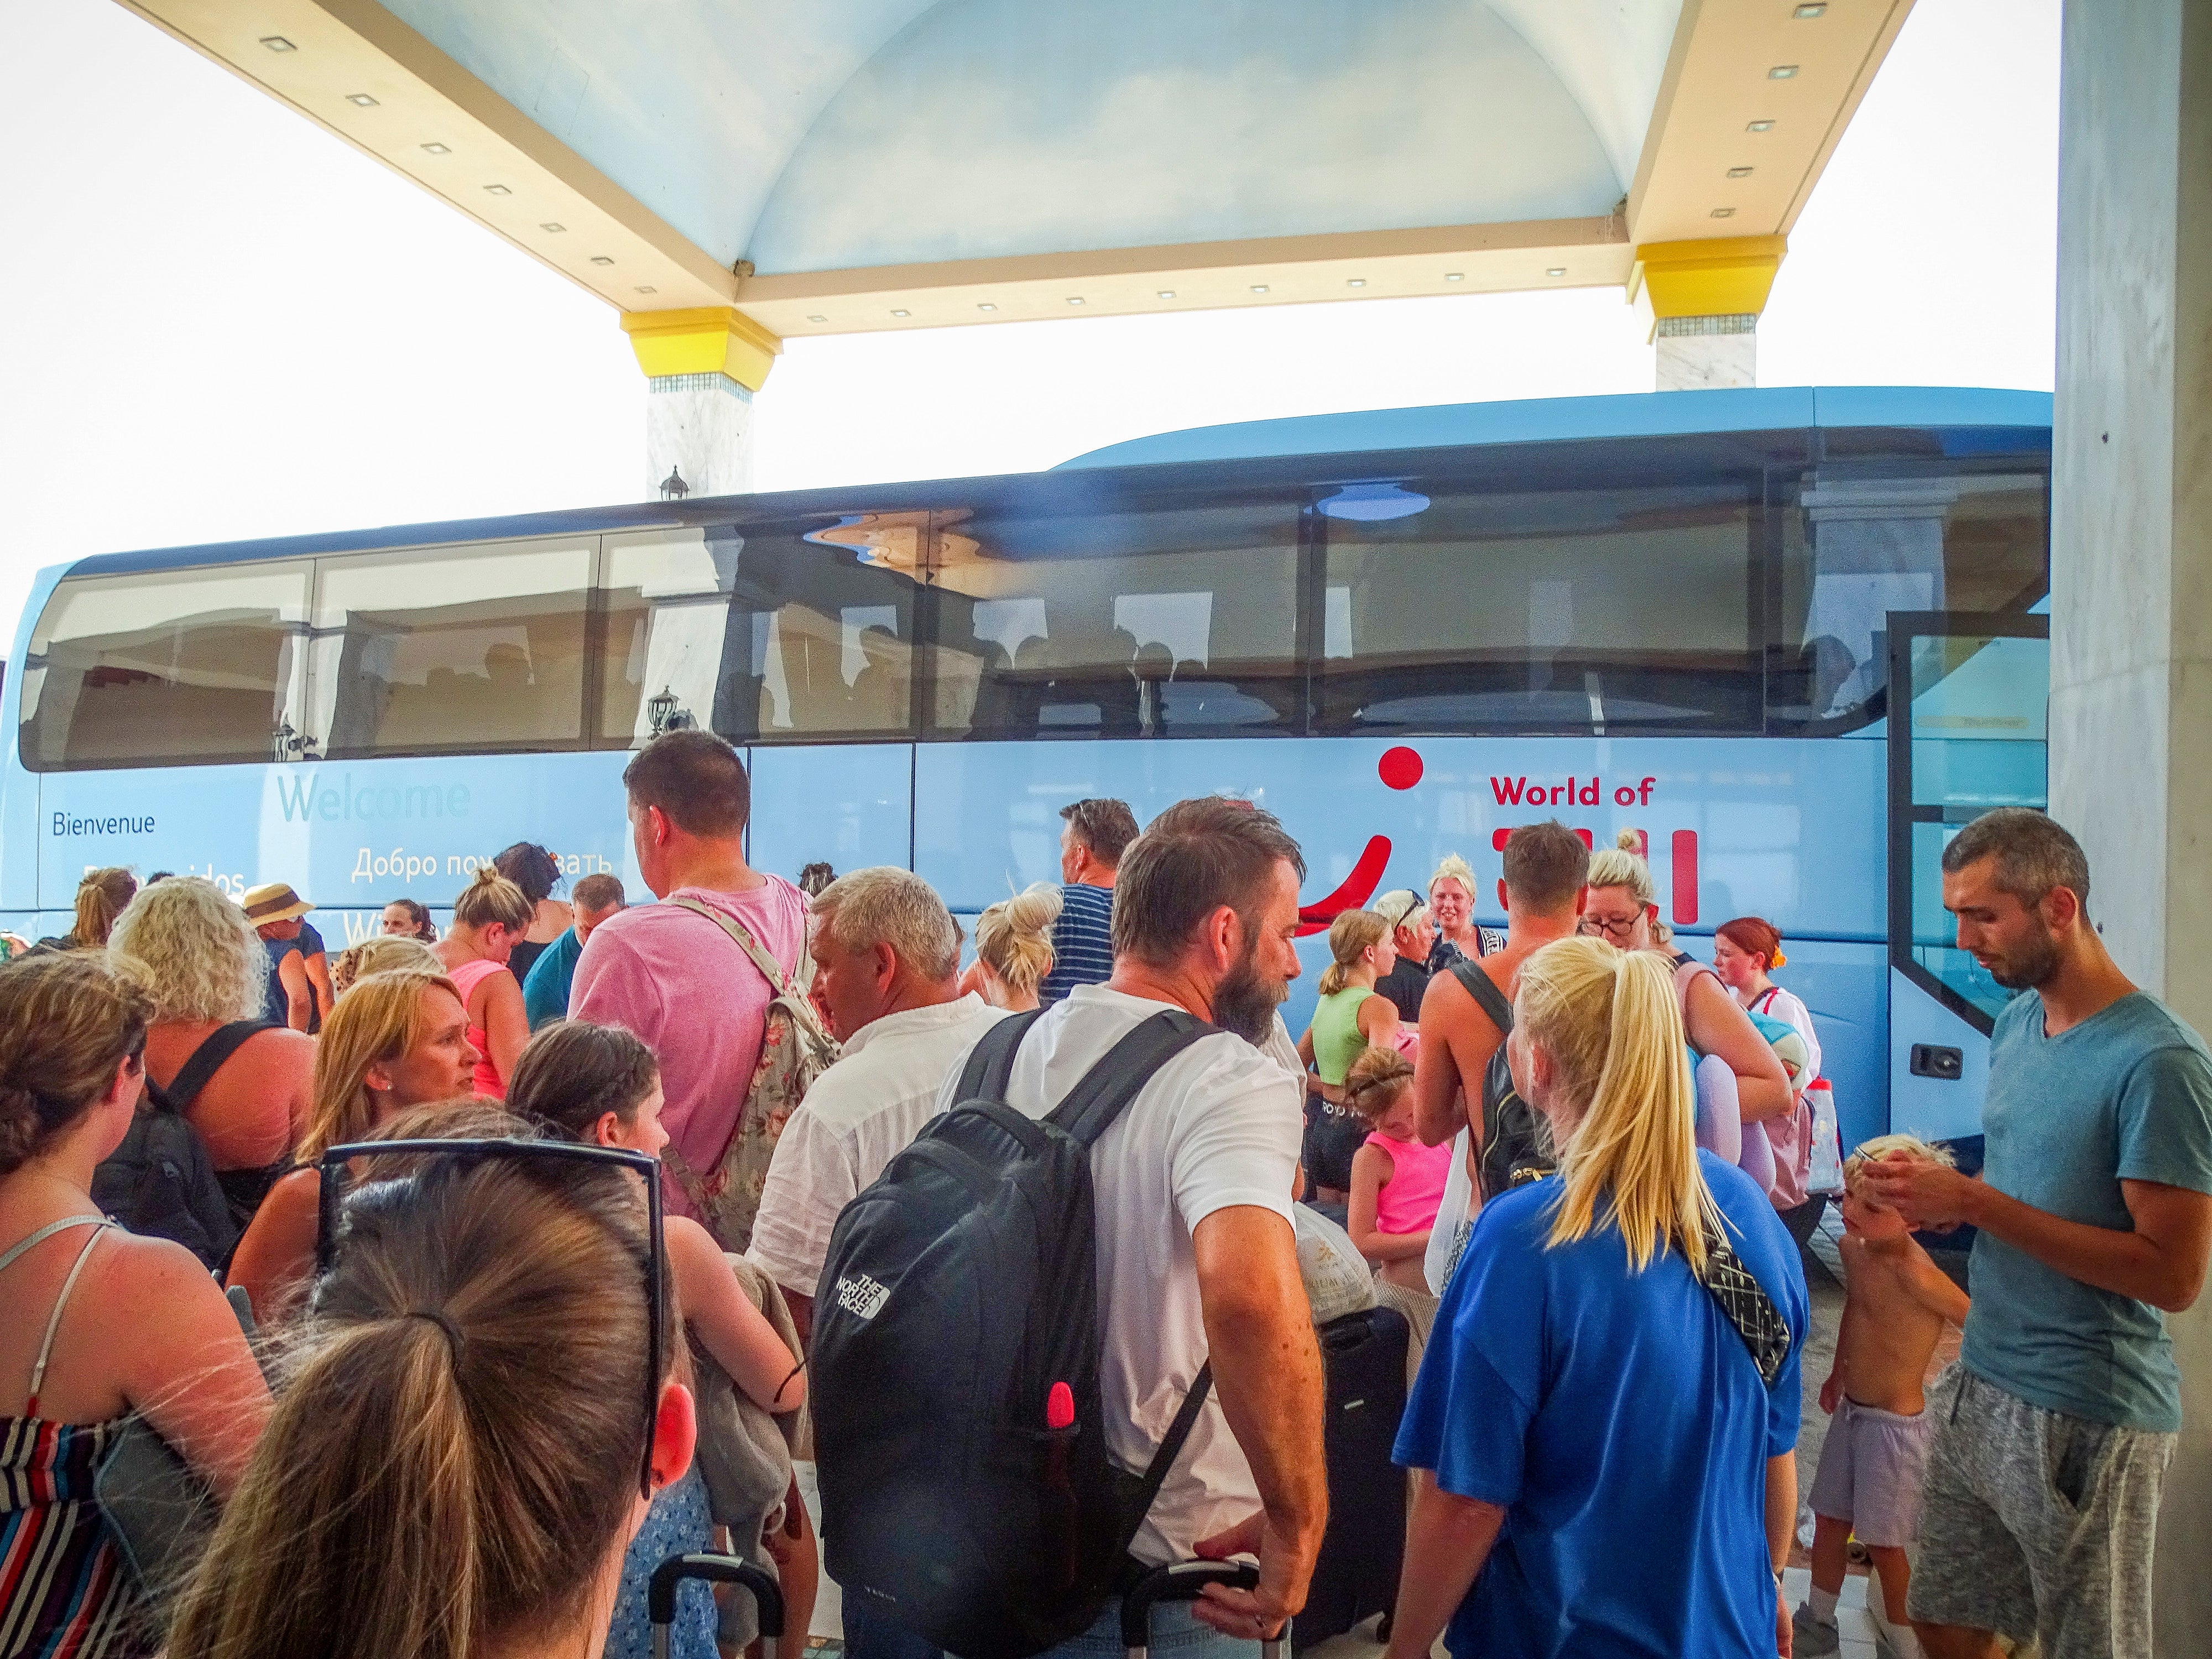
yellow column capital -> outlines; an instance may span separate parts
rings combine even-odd
[[[711,307],[621,313],[620,321],[644,373],[651,379],[696,374],[722,374],[756,392],[762,388],[783,343],[780,337],[733,307]]]
[[[1639,245],[1627,288],[1627,299],[1635,303],[1640,292],[1648,298],[1655,320],[1697,316],[1756,315],[1763,311],[1775,276],[1787,249],[1786,237],[1778,235],[1709,239]]]

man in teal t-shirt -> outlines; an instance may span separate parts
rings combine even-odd
[[[1958,943],[2017,995],[1995,1024],[1984,1113],[1986,1163],[1978,1181],[1899,1154],[1872,1168],[1877,1193],[1918,1226],[1977,1225],[1961,1367],[1928,1407],[1940,1415],[1925,1477],[1921,1540],[1909,1595],[1910,1612],[1935,1659],[1994,1656],[1993,1632],[2039,1640],[2045,1659],[2151,1652],[2151,1564],[2160,1486],[2181,1420],[2179,1376],[2161,1313],[2190,1307],[2202,1286],[2212,1244],[2212,1057],[2199,1036],[2119,971],[2088,919],[2087,860],[2073,836],[2041,812],[2010,807],[1986,814],[1960,832],[1943,853],[1944,902],[1958,920]]]
[[[625,896],[619,878],[610,874],[587,876],[579,880],[572,889],[574,923],[546,948],[531,967],[523,986],[526,1020],[531,1031],[567,1017],[574,973],[585,941],[593,929],[625,907]]]

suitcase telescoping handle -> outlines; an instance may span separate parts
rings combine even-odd
[[[1121,1608],[1121,1631],[1127,1659],[1148,1659],[1152,1609],[1159,1602],[1196,1600],[1206,1584],[1218,1583],[1248,1591],[1255,1589],[1259,1579],[1258,1567],[1249,1562],[1191,1561],[1174,1564],[1150,1571],[1124,1595]],[[1283,1634],[1262,1642],[1262,1659],[1280,1659],[1283,1649]]]
[[[653,1572],[648,1585],[648,1612],[655,1659],[669,1659],[669,1632],[675,1618],[678,1589],[683,1581],[694,1579],[742,1585],[752,1595],[757,1612],[764,1659],[778,1659],[779,1647],[785,1634],[785,1606],[776,1579],[751,1562],[730,1556],[710,1553],[689,1553],[667,1558]]]

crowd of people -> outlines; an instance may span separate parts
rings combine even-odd
[[[1334,919],[1312,1025],[1294,1041],[1279,1012],[1298,972],[1300,848],[1268,812],[1225,798],[1182,801],[1141,828],[1125,802],[1086,799],[1063,810],[1061,884],[1011,895],[963,932],[938,892],[907,870],[810,867],[803,887],[747,861],[750,781],[727,743],[694,729],[655,738],[623,774],[635,865],[654,903],[594,876],[559,902],[550,857],[523,843],[476,873],[441,937],[420,904],[387,905],[383,935],[327,960],[295,890],[90,874],[72,932],[0,967],[0,1296],[23,1316],[0,1323],[0,1657],[649,1652],[647,1578],[664,1557],[719,1547],[775,1573],[802,1636],[821,1569],[804,1489],[814,1459],[807,1356],[835,1322],[872,1319],[896,1287],[836,1277],[849,1220],[964,1103],[972,1054],[1006,1054],[988,1109],[1042,1121],[1165,1013],[1194,1018],[1088,1144],[1103,1449],[1131,1477],[1179,1437],[1148,1504],[1123,1517],[1129,1572],[1188,1558],[1254,1557],[1257,1582],[1157,1610],[1153,1638],[1193,1659],[1246,1652],[1301,1609],[1330,1516],[1320,1304],[1302,1243],[1327,1226],[1407,1334],[1405,1565],[1387,1635],[1390,1659],[1502,1653],[1832,1653],[1848,1540],[1872,1553],[1893,1651],[1988,1659],[1999,1635],[2056,1658],[2148,1652],[2153,1522],[2179,1417],[2178,1374],[2160,1315],[2194,1302],[2212,1245],[2212,1054],[2118,969],[2090,924],[2081,849],[2043,814],[2007,808],[1963,829],[1943,855],[1960,945],[2017,992],[1993,1039],[1982,1176],[1908,1136],[1856,1148],[1840,1200],[1848,1304],[1821,1406],[1834,1413],[1813,1488],[1812,1595],[1792,1607],[1779,1589],[1798,1521],[1799,1369],[1810,1315],[1801,1249],[1828,1200],[1810,1179],[1821,1046],[1771,924],[1739,917],[1700,962],[1662,923],[1638,840],[1595,850],[1556,822],[1515,828],[1504,846],[1504,931],[1480,927],[1467,861]],[[894,1601],[847,1595],[844,1638],[855,1659],[932,1659],[941,1649]],[[668,1650],[701,1659],[751,1638],[746,1608],[687,1586]],[[187,1502],[157,1520],[114,1498],[104,1474],[150,1435]],[[1971,1303],[1911,1236],[1967,1222],[1978,1228]],[[1119,1572],[1056,1653],[1119,1649]],[[1924,1386],[1946,1325],[1965,1327],[1962,1364]]]

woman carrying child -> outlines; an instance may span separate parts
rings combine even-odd
[[[1453,1144],[1424,1146],[1416,1133],[1413,1065],[1395,1048],[1370,1046],[1347,1071],[1344,1103],[1370,1130],[1352,1163],[1347,1231],[1362,1255],[1374,1263],[1377,1301],[1404,1314],[1411,1328],[1407,1356],[1408,1381],[1417,1373],[1438,1304],[1425,1278],[1423,1259],[1452,1163]]]
[[[1752,1013],[1784,1023],[1796,1032],[1806,1049],[1806,1064],[1793,1082],[1798,1099],[1795,1112],[1766,1121],[1765,1130],[1777,1169],[1770,1195],[1790,1232],[1801,1247],[1808,1240],[1826,1206],[1826,1196],[1810,1193],[1813,1117],[1807,1093],[1820,1079],[1822,1054],[1810,1012],[1801,998],[1774,982],[1770,975],[1785,963],[1779,931],[1761,917],[1746,915],[1723,923],[1715,931],[1713,969],[1741,1006]]]
[[[627,1030],[578,1021],[545,1025],[532,1038],[515,1066],[506,1104],[512,1112],[574,1140],[657,1156],[669,1138],[659,1120],[664,1090],[651,1050]],[[771,1414],[794,1412],[805,1399],[800,1361],[739,1284],[720,1246],[697,1222],[672,1214],[664,1218],[665,1253],[677,1303],[688,1334],[750,1400]],[[658,1497],[625,1557],[605,1659],[641,1659],[653,1650],[644,1599],[652,1569],[670,1554],[711,1549],[714,1522],[703,1470],[696,1461],[689,1472]],[[801,1508],[786,1520],[798,1522],[793,1547],[775,1549],[792,1631],[804,1632],[817,1589],[815,1547]],[[671,1651],[687,1659],[715,1659],[715,1619],[705,1586],[686,1585],[682,1591]],[[738,1553],[751,1556],[750,1540],[740,1539]]]

